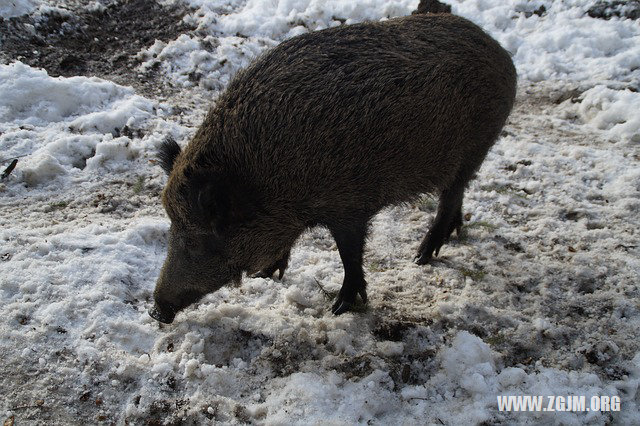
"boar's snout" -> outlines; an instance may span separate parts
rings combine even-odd
[[[219,248],[220,244],[214,236],[199,234],[190,234],[172,225],[169,235],[169,245],[166,259],[159,275],[153,295],[154,305],[149,311],[150,316],[160,322],[168,324],[172,322],[177,314],[203,297],[230,282],[239,281],[241,276],[240,270],[229,265],[228,261]]]
[[[151,317],[156,320],[163,323],[168,324],[172,323],[176,315],[177,310],[172,307],[174,306],[168,305],[161,307],[161,304],[155,303],[154,305],[148,312]]]

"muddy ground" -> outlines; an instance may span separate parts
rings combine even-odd
[[[153,44],[156,40],[171,41],[181,34],[188,34],[193,30],[181,21],[187,10],[173,6],[163,6],[152,0],[118,0],[105,6],[90,6],[90,2],[65,3],[63,8],[57,8],[46,14],[35,17],[31,15],[0,20],[0,58],[5,62],[18,60],[31,66],[44,69],[52,76],[97,76],[120,84],[133,86],[140,93],[149,96],[167,95],[172,89],[171,82],[161,78],[153,69],[142,73],[136,70],[140,62],[136,57],[137,53]]]
[[[332,353],[338,358],[334,367],[347,378],[363,378],[376,369],[386,369],[397,385],[423,383],[434,373],[434,353],[461,329],[477,335],[502,355],[503,366],[520,366],[530,372],[538,364],[569,370],[594,372],[604,381],[616,381],[629,374],[629,360],[640,350],[635,324],[623,318],[638,311],[639,289],[631,282],[612,283],[608,274],[573,274],[581,269],[573,254],[587,251],[598,242],[582,241],[572,233],[527,234],[527,209],[539,213],[547,203],[544,193],[530,193],[519,187],[488,188],[481,179],[471,187],[471,200],[492,197],[491,190],[511,196],[517,213],[506,215],[510,231],[467,217],[467,230],[444,249],[445,255],[423,270],[411,265],[412,254],[434,213],[435,202],[428,198],[413,205],[397,207],[384,214],[408,229],[390,238],[392,247],[402,247],[395,253],[368,251],[365,260],[371,287],[371,307],[354,327],[377,341],[404,341],[405,352],[385,358],[369,353],[358,353],[355,357],[343,356],[321,339],[305,345],[292,336],[279,337],[235,329],[233,342],[215,341],[215,331],[230,332],[222,327],[208,332],[212,342],[226,348],[227,358],[212,349],[208,360],[213,364],[228,364],[233,356],[248,361],[253,378],[245,391],[263,387],[268,380],[292,374]],[[37,19],[31,16],[0,21],[1,44],[0,61],[19,60],[34,67],[44,68],[52,76],[97,76],[132,87],[149,98],[170,99],[177,121],[181,111],[195,109],[193,102],[158,72],[139,73],[136,54],[158,40],[168,41],[195,30],[181,22],[186,10],[162,6],[151,0],[118,1],[92,11],[77,2],[69,15],[59,11]],[[137,381],[124,382],[119,392],[108,391],[107,367],[98,362],[81,366],[67,347],[65,328],[53,328],[43,333],[43,344],[54,347],[58,371],[44,375],[36,362],[28,371],[22,371],[22,361],[5,357],[2,387],[21,421],[32,424],[114,422],[122,418],[117,406],[123,399],[140,402]],[[157,167],[146,166],[114,178],[89,182],[75,189],[71,200],[66,193],[38,198],[12,199],[5,220],[31,228],[66,222],[80,227],[92,223],[111,223],[115,229],[126,229],[133,217],[165,218],[158,198],[164,181]],[[517,104],[503,135],[515,139],[538,138],[566,147],[585,146],[605,148],[608,142],[593,137],[569,119],[559,124],[556,107],[565,101],[579,102],[579,91],[525,83],[519,89]],[[243,408],[243,393],[229,397],[239,403],[220,403],[221,410],[189,406],[190,385],[182,377],[170,377],[152,403],[145,403],[145,412],[125,422],[149,424],[197,424],[205,420],[252,422],[261,420],[250,416]],[[605,198],[589,200],[592,209],[573,210],[571,200],[556,202],[553,218],[570,228],[584,222],[595,229],[610,228],[620,235],[636,232],[637,220],[608,216]],[[305,249],[336,251],[324,231],[307,233],[298,244]],[[185,337],[174,331],[166,333],[164,351],[171,354]],[[503,166],[505,176],[531,166],[531,160],[524,157]],[[469,278],[478,299],[466,304],[466,280],[450,281],[453,276]],[[150,299],[148,290],[128,301],[132,308],[148,306]],[[533,328],[531,317],[541,316],[554,322],[552,330]],[[610,247],[611,253],[630,253],[638,248],[624,241]],[[509,261],[484,264],[494,249]],[[81,383],[79,371],[88,372],[97,378],[95,383]],[[29,318],[16,318],[15,327],[30,327]],[[42,395],[42,399],[26,399],[22,387],[30,388],[29,395]],[[157,241],[160,260],[167,241]],[[256,348],[267,348],[262,356],[251,358]],[[610,259],[593,259],[595,267],[607,264]],[[635,302],[620,307],[619,297]],[[520,237],[514,237],[513,229],[523,229]],[[415,275],[408,282],[402,270]],[[446,304],[459,307],[446,311]]]

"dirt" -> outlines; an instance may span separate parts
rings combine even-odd
[[[117,0],[102,8],[90,9],[81,5],[75,10],[55,9],[39,19],[33,15],[7,19],[0,18],[0,61],[7,62],[18,60],[31,66],[44,69],[52,76],[98,76],[125,85],[131,85],[142,93],[148,95],[162,93],[165,97],[171,89],[168,83],[159,78],[157,71],[153,70],[143,73],[137,70],[140,61],[136,58],[136,54],[154,44],[155,40],[168,41],[174,40],[181,34],[193,30],[181,21],[187,10],[176,7],[160,5],[153,0]]]
[[[608,20],[614,17],[631,19],[635,20],[640,19],[640,1],[635,0],[625,1],[613,0],[615,1],[600,1],[593,5],[588,11],[589,17]]]

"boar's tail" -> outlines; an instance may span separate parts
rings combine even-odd
[[[440,13],[451,13],[451,6],[447,4],[439,2],[438,0],[420,0],[419,4],[416,10],[411,13],[414,14]]]

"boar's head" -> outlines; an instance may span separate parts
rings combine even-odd
[[[168,245],[168,252],[154,291],[155,306],[149,311],[150,316],[163,323],[171,323],[178,312],[208,294],[231,282],[240,282],[242,271],[253,268],[243,260],[251,256],[246,250],[238,249],[238,244],[248,245],[249,240],[237,236],[251,234],[246,228],[256,214],[256,204],[245,184],[238,192],[238,186],[241,178],[196,165],[193,159],[179,158],[183,155],[175,141],[169,139],[160,149],[160,161],[163,168],[170,176],[162,196],[163,204],[171,220]]]

